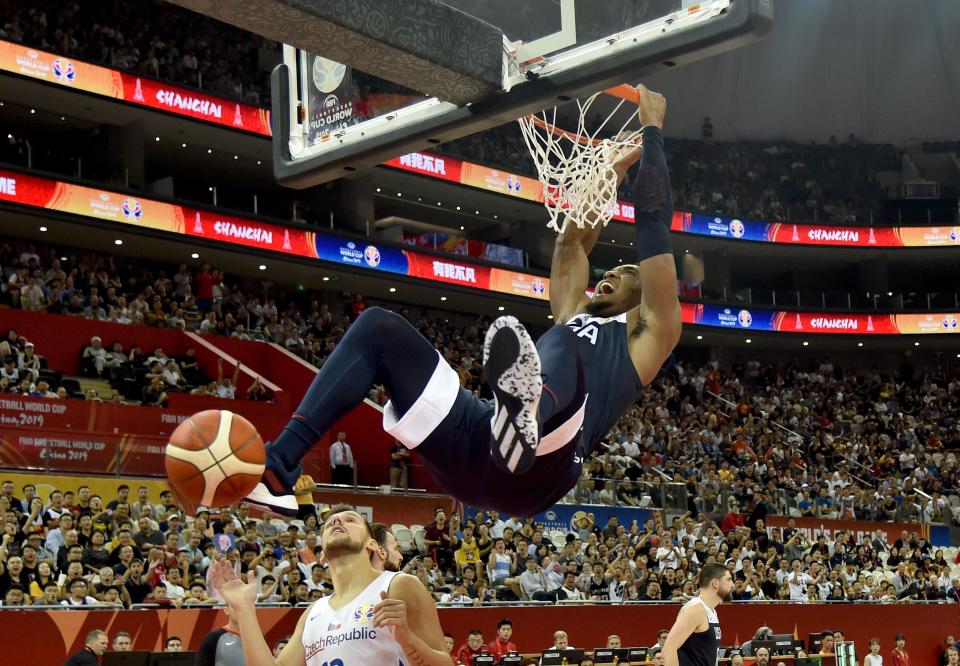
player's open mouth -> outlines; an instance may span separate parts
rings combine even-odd
[[[614,293],[615,289],[614,285],[607,281],[608,280],[604,280],[597,284],[595,291],[596,294],[605,295]]]

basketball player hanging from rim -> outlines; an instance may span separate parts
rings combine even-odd
[[[661,651],[664,659],[664,666],[717,666],[718,652],[721,640],[721,631],[716,608],[722,601],[730,601],[734,585],[731,574],[725,566],[720,564],[705,564],[701,570],[698,579],[700,593],[682,606],[675,623],[669,632]]]
[[[555,325],[535,343],[514,317],[499,317],[487,333],[484,346],[484,375],[496,399],[482,400],[460,386],[457,374],[430,343],[402,317],[377,307],[364,310],[322,367],[284,431],[267,450],[267,472],[245,501],[279,514],[295,515],[298,506],[292,489],[300,473],[300,461],[336,420],[362,401],[374,384],[383,384],[391,396],[383,414],[384,430],[418,454],[439,485],[465,503],[516,515],[531,515],[553,505],[579,480],[583,462],[657,374],[680,337],[681,321],[669,228],[672,215],[671,187],[663,147],[662,127],[666,106],[664,97],[638,85],[642,141],[614,154],[609,165],[621,182],[630,167],[640,160],[635,189],[637,262],[608,270],[588,298],[589,255],[603,227],[568,223],[556,241],[551,270],[550,303]]]

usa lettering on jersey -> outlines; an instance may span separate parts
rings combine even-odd
[[[588,339],[592,345],[596,346],[599,333],[599,326],[601,326],[619,320],[619,318],[604,318],[592,317],[585,315],[578,315],[571,319],[566,325],[574,330],[577,336]]]

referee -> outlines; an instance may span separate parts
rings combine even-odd
[[[725,566],[718,564],[705,564],[699,575],[700,593],[684,605],[668,635],[662,649],[665,666],[717,666],[718,652],[721,639],[721,631],[716,609],[721,602],[730,600],[734,585],[731,575]]]

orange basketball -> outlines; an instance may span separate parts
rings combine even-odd
[[[265,448],[263,440],[253,425],[241,416],[225,410],[207,410],[194,415],[179,425],[172,434],[166,449],[165,467],[171,488],[182,500],[209,507],[223,507],[239,501],[251,491],[259,481],[265,469]]]

